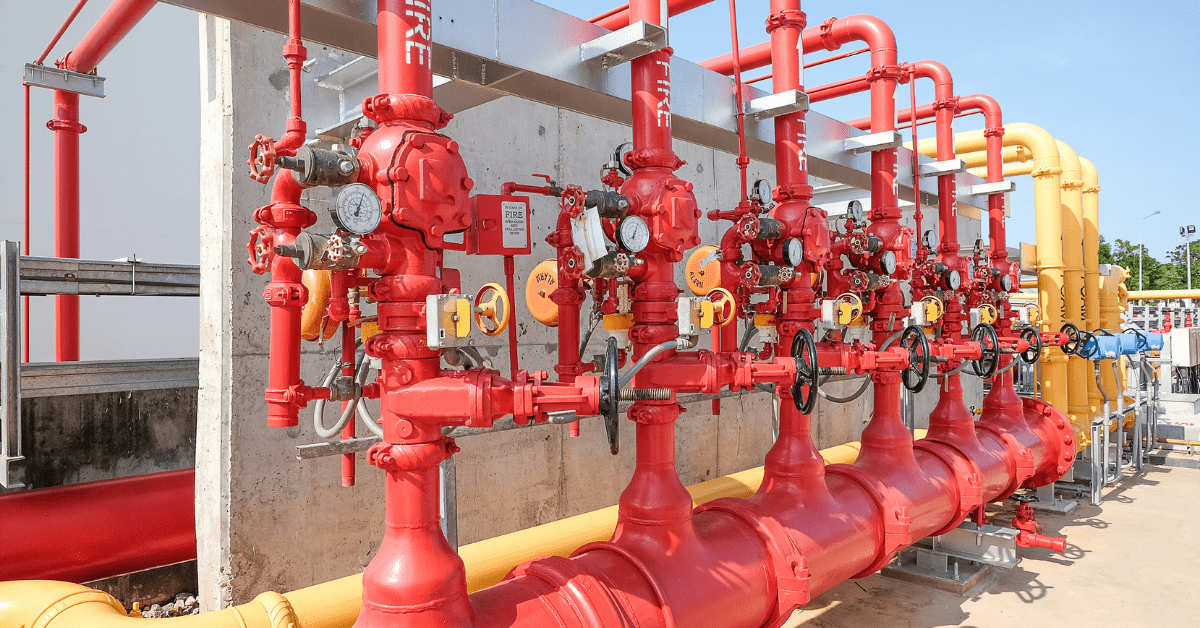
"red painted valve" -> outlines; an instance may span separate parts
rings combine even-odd
[[[1042,527],[1037,522],[1031,504],[1026,501],[1021,501],[1012,522],[1013,527],[1020,531],[1016,539],[1017,546],[1030,548],[1037,547],[1046,548],[1062,554],[1065,550],[1065,537],[1051,537],[1040,534]]]
[[[250,156],[246,163],[250,166],[249,176],[260,183],[266,183],[274,174],[277,155],[274,138],[261,134],[256,136],[254,140],[249,146]]]
[[[247,245],[248,255],[248,262],[255,274],[262,275],[270,270],[271,262],[275,255],[274,250],[274,234],[268,226],[264,225],[249,231],[250,239]]]

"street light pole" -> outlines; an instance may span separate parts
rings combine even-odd
[[[1156,210],[1156,211],[1143,217],[1139,223],[1139,257],[1138,261],[1139,265],[1139,278],[1138,287],[1139,291],[1143,290],[1143,281],[1142,260],[1144,256],[1144,242],[1142,234],[1142,227],[1144,220],[1153,216],[1160,214],[1162,210]]]
[[[1192,290],[1192,276],[1190,248],[1191,235],[1195,233],[1196,229],[1195,225],[1189,225],[1185,227],[1187,228],[1181,227],[1181,231],[1186,235],[1187,243],[1185,252],[1187,263],[1187,286],[1188,290]]]

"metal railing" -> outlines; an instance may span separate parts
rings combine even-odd
[[[23,460],[21,408],[24,387],[32,397],[190,386],[197,385],[198,363],[197,359],[21,364],[22,324],[20,297],[67,294],[94,295],[199,297],[200,269],[198,265],[151,264],[136,260],[104,261],[21,256],[19,241],[3,241],[0,245],[0,411],[0,487],[19,488],[24,485],[12,476],[12,463]]]

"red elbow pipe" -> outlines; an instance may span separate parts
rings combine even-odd
[[[125,478],[84,483],[0,496],[0,580],[39,579],[83,582],[175,563],[196,558],[194,495],[195,478],[193,468]]]
[[[105,12],[74,49],[68,53],[59,64],[62,68],[81,73],[90,73],[140,21],[157,4],[157,0],[116,0]]]

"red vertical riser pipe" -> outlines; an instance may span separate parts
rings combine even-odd
[[[56,257],[79,258],[79,135],[87,129],[79,123],[79,97],[76,93],[56,91],[54,99],[55,118],[47,124],[55,133],[55,252]],[[58,63],[59,67],[81,73],[89,73],[158,2],[154,0],[116,0],[75,48]],[[56,361],[79,361],[79,301],[77,295],[57,295],[55,299]]]
[[[54,133],[55,171],[55,256],[62,258],[79,258],[79,157],[80,135],[87,130],[79,121],[79,95],[71,92],[54,91],[54,118],[47,125]],[[79,361],[79,295],[55,295],[55,330],[56,336],[55,361]]]

